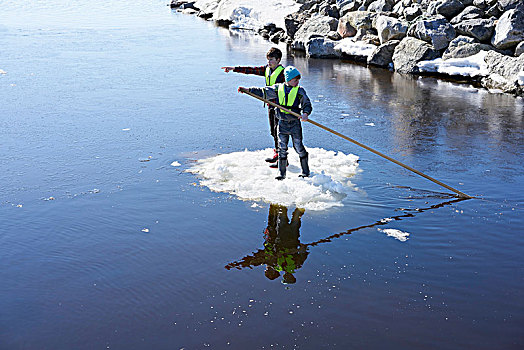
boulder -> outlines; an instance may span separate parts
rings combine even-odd
[[[388,67],[392,62],[392,58],[394,51],[396,47],[400,42],[399,40],[391,40],[386,43],[381,45],[369,56],[368,55],[367,64],[372,65],[383,67]]]
[[[348,13],[339,20],[346,20],[353,28],[357,29],[371,29],[373,22],[374,18],[378,16],[378,14],[373,12],[363,11],[354,11]]]
[[[454,25],[457,32],[461,35],[465,35],[473,37],[478,40],[482,42],[489,42],[494,32],[495,24],[492,19],[471,19],[462,21]]]
[[[303,51],[307,50],[305,46],[310,39],[314,36],[326,36],[332,31],[336,31],[338,26],[338,20],[334,18],[326,16],[317,16],[312,17],[305,22],[297,31],[294,36],[294,39],[291,46],[294,49]]]
[[[285,27],[286,33],[290,38],[294,38],[294,36],[299,27],[303,25],[307,20],[310,16],[307,13],[303,12],[297,12],[290,14],[284,18]]]
[[[476,54],[481,51],[488,51],[496,49],[493,46],[476,42],[475,39],[463,36],[459,36],[451,42],[446,50],[442,56],[442,59],[445,60],[452,58],[462,58],[471,56]]]
[[[396,18],[379,15],[376,21],[376,27],[381,44],[393,39],[400,40],[406,36],[407,30],[407,25]]]
[[[491,51],[486,54],[485,60],[489,74],[487,77],[483,78],[481,82],[484,87],[491,89],[500,89],[505,92],[510,93],[514,93],[522,95],[524,91],[523,83],[520,77],[521,72],[524,71],[524,55],[520,55],[519,57],[511,57],[503,55],[494,51]]]
[[[411,6],[407,8],[406,8],[403,13],[404,17],[407,21],[412,21],[418,17],[422,15],[423,12],[419,6]]]
[[[342,38],[351,37],[355,35],[357,31],[350,23],[348,18],[346,17],[341,17],[338,23],[337,31],[341,36]]]
[[[309,40],[306,45],[306,53],[308,57],[319,58],[336,58],[341,57],[341,53],[334,50],[335,45],[339,43],[336,41],[321,37],[316,37]]]
[[[439,52],[433,47],[424,41],[411,37],[405,37],[396,47],[392,59],[396,71],[400,73],[418,73],[420,69],[416,66],[418,62],[424,60],[431,60],[436,58],[439,56]]]
[[[482,18],[483,17],[485,13],[480,9],[474,6],[467,6],[463,11],[453,18],[450,22],[452,24],[456,24],[461,22],[462,21],[466,20]]]
[[[461,1],[457,0],[439,0],[435,1],[432,1],[427,10],[428,15],[441,15],[449,19],[452,18],[458,14],[463,10],[465,6]]]
[[[394,3],[392,0],[376,0],[369,5],[367,9],[368,11],[377,12],[388,12],[392,10]]]
[[[456,36],[455,30],[447,20],[447,19],[442,16],[436,16],[428,19],[421,19],[415,22],[408,30],[408,35],[432,44],[433,47],[437,50],[441,50],[446,48],[451,40],[453,40]]]
[[[512,48],[516,46],[524,40],[524,10],[514,8],[505,12],[499,19],[495,27],[495,32],[491,40],[492,45],[500,49]]]

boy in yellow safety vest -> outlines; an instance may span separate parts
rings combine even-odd
[[[266,54],[268,64],[264,66],[252,67],[243,66],[231,67],[230,66],[220,67],[227,73],[230,71],[246,74],[252,74],[266,77],[265,78],[266,86],[272,86],[278,83],[282,83],[285,81],[284,74],[284,68],[280,63],[282,56],[282,52],[278,48],[272,47]],[[266,162],[272,163],[270,167],[275,168],[277,167],[278,153],[277,154],[278,146],[278,142],[277,123],[275,109],[274,107],[268,106],[268,114],[270,131],[274,141],[274,152],[273,156],[266,159]]]
[[[289,138],[291,135],[294,149],[299,154],[302,171],[301,177],[308,177],[310,173],[308,163],[308,154],[303,144],[301,121],[307,121],[312,111],[312,106],[304,88],[298,86],[301,77],[299,71],[294,66],[288,66],[284,71],[286,83],[262,88],[253,87],[251,88],[239,87],[238,91],[242,93],[248,91],[256,95],[270,100],[277,99],[279,105],[301,115],[300,119],[291,114],[280,109],[277,109],[279,149],[278,150],[278,167],[280,174],[275,179],[282,180],[286,178],[287,155]]]

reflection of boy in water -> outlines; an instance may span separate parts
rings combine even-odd
[[[293,212],[291,222],[289,221],[287,213],[287,207],[273,204],[270,207],[268,217],[268,225],[264,233],[265,241],[264,246],[264,250],[266,258],[266,266],[265,275],[268,279],[273,280],[280,276],[280,272],[283,272],[283,283],[295,283],[296,279],[294,276],[295,270],[301,267],[306,259],[308,254],[306,247],[299,240],[299,231],[301,224],[301,217],[304,213],[303,209],[296,208]]]

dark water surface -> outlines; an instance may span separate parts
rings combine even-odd
[[[194,185],[199,180],[185,171],[195,159],[220,153],[271,147],[266,118],[260,103],[236,93],[236,86],[262,85],[262,78],[221,72],[221,65],[262,64],[269,44],[255,37],[222,29],[195,17],[172,13],[164,1],[6,1],[0,1],[0,68],[7,73],[0,75],[0,261],[0,349],[269,349],[349,349],[522,349],[524,340],[523,132],[524,100],[428,78],[414,78],[336,61],[304,59],[287,54],[283,63],[296,65],[304,74],[301,82],[314,102],[313,119],[377,149],[479,199],[454,202],[447,190],[311,125],[304,125],[305,145],[360,155],[360,172],[353,180],[359,189],[350,205],[328,211],[295,213],[301,223],[299,240],[303,244],[293,285],[266,278],[259,254],[264,247],[264,229],[275,230],[267,215],[279,210],[264,203],[247,202]],[[391,228],[410,233],[409,240],[401,243],[378,229]],[[395,219],[387,224],[379,221],[386,217]],[[169,166],[176,159],[182,167]],[[288,208],[289,219],[296,208]]]

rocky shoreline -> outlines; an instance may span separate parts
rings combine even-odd
[[[294,0],[287,0],[293,5],[288,5],[285,12],[279,8],[280,18],[272,22],[249,27],[269,41],[287,43],[292,50],[303,51],[308,57],[323,58],[340,58],[392,70],[402,74],[429,74],[471,82],[491,90],[496,90],[524,97],[524,1],[519,0]],[[191,13],[225,27],[234,27],[239,18],[245,19],[251,12],[250,1],[234,0],[173,0],[169,6],[180,11]],[[243,28],[237,24],[235,28]]]

